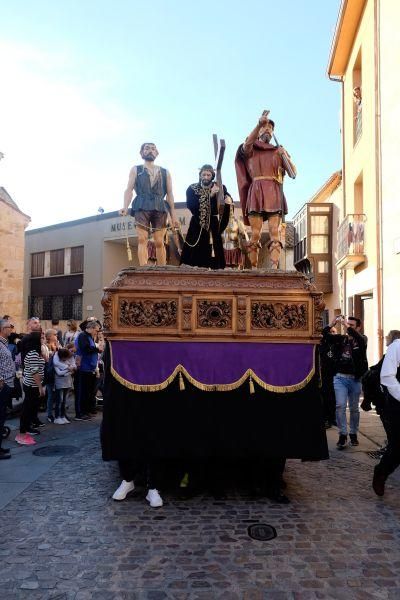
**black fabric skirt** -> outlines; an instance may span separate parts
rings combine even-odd
[[[269,392],[254,384],[255,394],[250,394],[248,381],[235,391],[217,392],[200,391],[185,380],[185,390],[180,391],[178,376],[166,390],[155,392],[139,392],[131,390],[118,382],[110,373],[109,361],[106,356],[103,398],[103,420],[101,428],[101,437],[103,460],[153,458],[271,458],[275,457],[298,458],[305,460],[317,460],[329,458],[323,419],[322,404],[316,375],[302,390],[285,394]]]

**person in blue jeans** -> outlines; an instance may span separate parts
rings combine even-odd
[[[90,413],[94,411],[95,401],[96,372],[98,360],[98,355],[102,348],[95,340],[100,330],[100,323],[96,320],[88,320],[80,326],[85,328],[79,335],[75,341],[76,350],[76,363],[79,367],[77,372],[78,380],[78,394],[76,398],[75,407],[76,415],[74,420],[86,420],[90,419]]]
[[[358,318],[338,316],[333,323],[323,329],[323,339],[332,346],[335,374],[333,382],[336,402],[336,419],[339,432],[339,438],[337,444],[338,449],[343,449],[347,446],[348,431],[346,411],[348,403],[350,414],[350,443],[353,447],[358,445],[359,415],[359,402],[361,390],[361,378],[368,368],[368,364],[366,354],[367,340],[365,336],[361,334],[361,322]],[[341,323],[345,327],[346,331],[345,335],[335,334],[330,334],[330,328]]]

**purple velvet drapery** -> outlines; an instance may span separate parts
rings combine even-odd
[[[201,390],[213,385],[215,389],[233,389],[251,376],[263,387],[279,392],[285,392],[300,389],[308,382],[315,372],[315,347],[311,344],[232,342],[204,342],[142,341],[112,340],[110,344],[111,350],[111,372],[122,384],[133,389],[138,389],[142,386],[154,387],[154,391],[168,385],[176,375],[180,372]]]

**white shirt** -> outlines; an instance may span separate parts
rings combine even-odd
[[[392,397],[399,401],[400,401],[400,383],[396,377],[397,370],[400,365],[400,339],[395,339],[388,347],[382,366],[380,377],[380,383],[387,387],[388,391]]]

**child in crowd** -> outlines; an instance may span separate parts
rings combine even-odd
[[[50,424],[54,422],[53,411],[53,406],[55,398],[55,374],[53,364],[53,358],[59,347],[59,343],[57,337],[57,331],[54,329],[48,329],[45,333],[45,342],[42,346],[42,353],[46,362],[45,369],[44,382],[46,387],[47,401],[47,420]]]
[[[75,369],[72,376],[73,382],[73,386],[69,393],[75,397],[76,397],[78,393],[78,377],[77,372],[78,366],[79,368],[78,362],[76,359],[76,347],[74,342],[71,342],[66,345],[66,347],[70,352],[74,360],[75,368]]]
[[[73,381],[72,376],[76,368],[74,357],[72,353],[66,348],[60,348],[54,355],[53,361],[55,373],[55,416],[54,423],[58,425],[66,424],[70,423],[66,416],[65,408],[66,400],[69,390],[71,390],[73,386]]]

